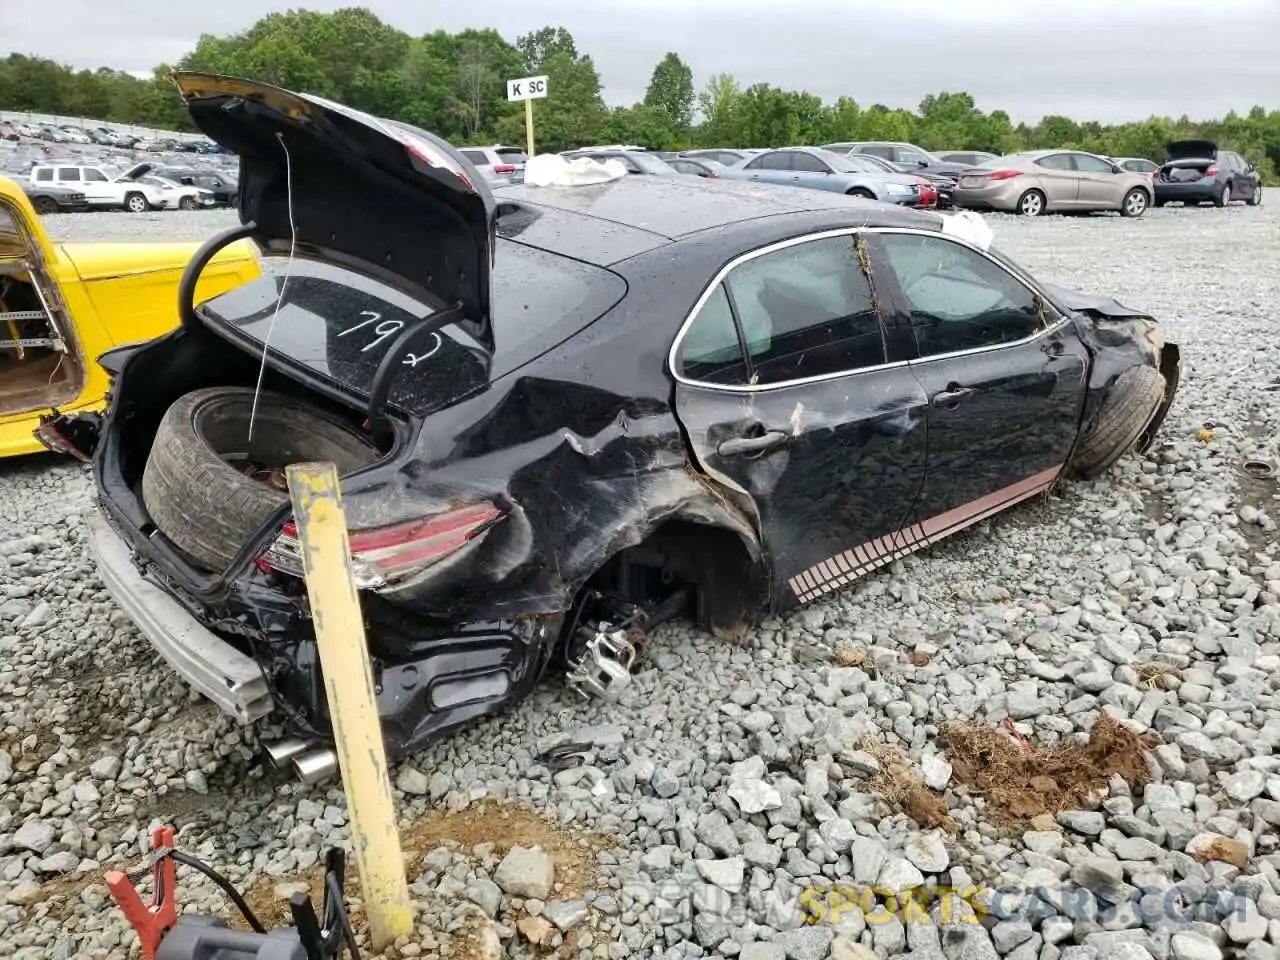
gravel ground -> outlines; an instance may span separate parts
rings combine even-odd
[[[745,960],[849,960],[905,955],[919,960],[1280,958],[1280,559],[1275,482],[1243,476],[1240,457],[1280,458],[1280,335],[1275,324],[1280,254],[1280,198],[1271,190],[1262,208],[1152,210],[1144,219],[991,217],[998,243],[1043,278],[1150,308],[1183,346],[1184,384],[1156,449],[1092,483],[1073,483],[789,617],[768,622],[737,646],[678,627],[654,635],[650,661],[620,705],[578,702],[553,680],[512,713],[467,730],[395,769],[419,930],[401,956],[530,956],[535,943],[584,958],[737,956]],[[164,819],[182,826],[180,846],[213,862],[268,910],[313,871],[327,844],[348,839],[340,788],[304,788],[259,762],[256,742],[276,731],[242,731],[186,692],[105,594],[85,546],[81,515],[92,505],[89,475],[76,464],[39,459],[0,467],[0,905],[0,955],[49,958],[124,956],[133,939],[99,883],[107,865],[136,864],[151,825]],[[58,239],[199,238],[232,220],[227,213],[50,217]],[[585,766],[555,771],[535,757],[569,733],[596,743]],[[984,891],[918,911],[883,894],[920,885]],[[225,912],[221,897],[186,870],[179,881],[191,909]],[[523,813],[512,800],[549,815],[549,823]]]

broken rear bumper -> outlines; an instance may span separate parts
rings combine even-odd
[[[256,575],[232,585],[231,594],[212,608],[163,586],[139,569],[130,545],[102,515],[90,519],[91,543],[105,586],[160,654],[185,681],[241,723],[251,723],[278,708],[291,733],[306,740],[332,742],[333,735],[312,624],[304,604],[263,583]],[[374,596],[362,596],[366,635],[371,657],[375,700],[386,748],[393,758],[412,753],[458,726],[508,707],[523,698],[539,680],[555,648],[564,617],[559,615],[447,625],[392,607]],[[244,653],[226,635],[232,635],[259,659]]]
[[[125,541],[100,514],[89,518],[91,548],[97,562],[99,573],[107,589],[160,654],[187,683],[242,723],[250,723],[272,712],[273,701],[263,673],[255,661],[204,627],[162,589],[144,578],[132,561],[131,552]]]

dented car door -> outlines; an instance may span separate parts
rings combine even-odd
[[[748,254],[722,270],[676,338],[671,354],[677,413],[689,437],[698,466],[709,476],[751,498],[771,566],[773,608],[781,608],[818,597],[903,554],[890,535],[906,523],[924,479],[927,397],[909,371],[910,329],[883,318],[865,270],[867,248],[855,234],[843,232],[783,242]]]
[[[911,522],[900,536],[917,547],[933,542],[1011,504],[1048,489],[1066,464],[1078,433],[1088,374],[1088,353],[1074,326],[1027,284],[994,259],[968,245],[937,233],[883,231],[875,240],[875,263],[880,289],[893,298],[914,332],[919,354],[908,366],[928,398],[928,473]]]

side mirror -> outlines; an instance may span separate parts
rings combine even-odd
[[[924,168],[929,166],[929,162],[926,160],[917,160],[917,167]]]

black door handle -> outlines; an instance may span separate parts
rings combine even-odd
[[[724,457],[763,453],[783,445],[788,441],[790,435],[781,431],[771,431],[759,436],[749,437],[736,437],[728,439],[720,443],[717,448],[717,453]]]
[[[931,397],[931,401],[934,406],[949,409],[955,409],[964,397],[968,396],[974,392],[972,388],[963,387],[952,385],[947,390],[936,393]]]

